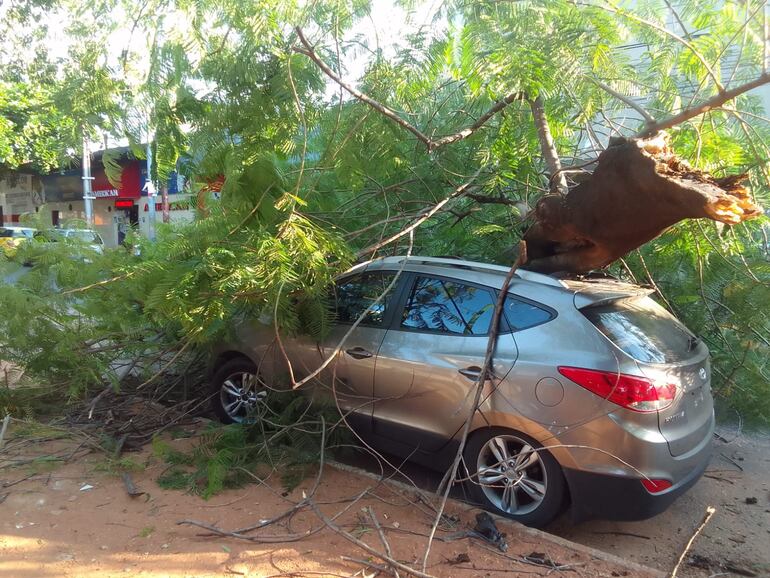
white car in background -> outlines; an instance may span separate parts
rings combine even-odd
[[[97,253],[103,254],[104,250],[104,243],[100,234],[92,230],[86,229],[62,229],[57,232],[64,238],[76,240],[86,244]]]

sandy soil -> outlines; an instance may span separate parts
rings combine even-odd
[[[131,474],[137,487],[147,493],[131,498],[119,478],[97,470],[105,458],[99,454],[80,452],[71,442],[51,441],[43,443],[6,446],[6,460],[11,449],[15,460],[55,454],[72,459],[47,471],[40,471],[41,460],[12,468],[0,464],[0,575],[15,578],[141,576],[151,577],[276,576],[374,576],[364,563],[344,560],[345,556],[376,563],[380,561],[323,526],[318,517],[306,510],[248,535],[259,536],[263,543],[208,535],[200,528],[177,523],[190,518],[232,530],[285,512],[312,487],[314,480],[310,478],[286,496],[264,484],[224,492],[207,501],[193,495],[160,489],[154,481],[166,466],[146,451],[131,457],[145,465],[145,470]],[[410,565],[422,558],[432,514],[414,493],[327,466],[314,499],[326,515],[335,516],[342,527],[381,552],[381,540],[361,508],[372,507],[387,536],[395,558]],[[592,556],[590,552],[558,543],[511,524],[500,525],[510,547],[506,555],[478,540],[467,538],[433,544],[427,570],[431,575],[445,577],[549,575],[553,570],[522,562],[522,557],[537,552],[560,564],[568,564],[576,576],[644,576],[644,572]],[[460,518],[453,526],[437,534],[442,538],[472,525],[474,512],[453,503],[447,512]],[[365,497],[351,505],[350,498],[368,490]]]
[[[695,543],[692,549],[697,565],[689,564],[683,567],[680,576],[689,577],[705,577],[719,575],[770,576],[770,434],[742,433],[733,428],[717,428],[720,435],[714,442],[714,452],[705,476],[687,493],[681,497],[665,512],[649,520],[638,522],[616,522],[594,521],[573,526],[566,518],[557,521],[547,530],[560,536],[637,562],[644,565],[665,570],[671,569],[710,505],[716,507],[716,513]]]
[[[651,519],[638,522],[592,521],[574,525],[566,514],[557,520],[545,530],[570,541],[588,546],[669,574],[693,533],[702,520],[707,506],[715,506],[717,511],[690,551],[698,558],[689,557],[677,575],[687,578],[707,578],[713,576],[770,576],[770,434],[747,433],[725,426],[718,428],[721,438],[714,439],[713,456],[705,476],[666,511]],[[403,469],[410,479],[426,490],[434,488],[442,476],[413,464],[406,464]],[[376,463],[366,458],[357,457],[350,461],[355,465],[376,472]],[[464,498],[459,489],[455,494],[458,500]]]

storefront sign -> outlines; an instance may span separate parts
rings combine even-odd
[[[121,197],[126,198],[140,198],[140,161],[134,160],[122,161],[122,171],[119,188],[109,181],[100,163],[94,161],[92,188],[94,197],[98,199]],[[76,168],[46,175],[41,177],[45,195],[46,202],[76,201],[83,199],[82,172]]]
[[[93,193],[94,197],[99,198],[119,197],[119,189],[109,189],[107,190],[94,190]]]

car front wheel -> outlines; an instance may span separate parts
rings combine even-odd
[[[518,521],[529,526],[542,527],[550,522],[561,512],[565,496],[565,481],[560,467],[551,454],[526,435],[510,430],[499,428],[490,428],[479,432],[470,438],[464,452],[464,459],[468,473],[468,484],[472,495],[477,502],[490,511]]]
[[[249,359],[239,358],[230,361],[221,366],[214,375],[212,381],[212,408],[220,420],[225,423],[254,423],[264,411],[268,390],[259,377],[256,367]]]

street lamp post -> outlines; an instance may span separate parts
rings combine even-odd
[[[94,178],[91,174],[91,164],[90,153],[86,136],[84,134],[83,141],[83,160],[82,165],[83,197],[87,226],[90,230],[93,226],[93,202],[94,198],[92,191],[92,182]]]

